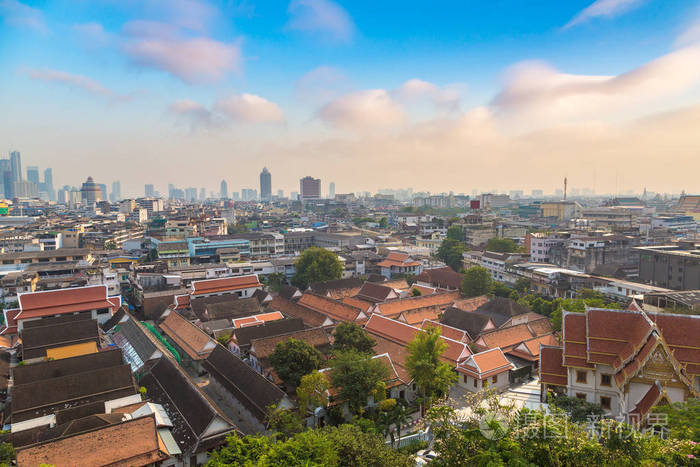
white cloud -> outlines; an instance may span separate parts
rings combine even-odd
[[[492,102],[493,109],[504,116],[515,117],[528,125],[564,123],[587,118],[608,119],[630,112],[650,112],[655,104],[663,104],[670,98],[679,95],[700,85],[700,44],[674,51],[628,72],[613,76],[577,75],[563,73],[543,62],[526,62],[515,65],[507,72],[504,86]]]
[[[226,99],[222,99],[216,102],[215,108],[229,117],[234,121],[246,123],[278,123],[284,121],[284,114],[281,108],[276,104],[266,99],[256,95],[244,93],[244,94],[232,96]]]
[[[418,79],[410,79],[401,85],[394,93],[398,99],[407,102],[415,101],[425,98],[429,98],[436,107],[447,110],[452,111],[458,110],[461,98],[460,93],[456,86],[449,86],[441,87],[429,82]]]
[[[16,0],[0,0],[0,16],[2,16],[7,24],[18,27],[25,27],[36,31],[42,34],[46,34],[48,30],[45,23],[42,11],[24,4]]]
[[[59,84],[74,88],[80,89],[92,94],[108,98],[115,98],[120,97],[114,92],[97,81],[82,75],[68,73],[63,71],[47,69],[29,69],[24,71],[30,78],[41,81]]]
[[[297,98],[304,102],[317,104],[321,102],[326,102],[337,96],[348,89],[349,84],[348,80],[342,72],[334,67],[326,66],[320,66],[306,73],[297,81],[295,90]]]
[[[347,129],[368,129],[395,126],[405,121],[405,114],[399,105],[395,102],[387,91],[382,89],[375,89],[355,92],[345,95],[333,100],[322,107],[318,112],[318,117],[324,122],[332,126]]]
[[[676,38],[675,45],[679,47],[682,47],[694,44],[700,43],[700,20],[697,20],[688,27]]]
[[[144,5],[145,14],[149,17],[154,16],[172,25],[194,31],[203,32],[207,31],[210,25],[220,13],[216,7],[206,1],[194,0],[145,0]]]
[[[183,99],[175,102],[169,106],[168,110],[180,120],[188,123],[192,131],[200,127],[209,127],[216,126],[217,122],[215,117],[210,110],[201,104],[188,99]]]
[[[242,64],[240,40],[229,44],[206,37],[191,37],[184,35],[177,27],[163,23],[147,21],[133,21],[124,26],[125,39],[122,45],[123,50],[135,64],[167,72],[190,84],[219,81],[230,71],[240,71]]]
[[[334,40],[342,42],[349,42],[352,38],[355,32],[355,27],[351,18],[345,10],[338,4],[330,0],[292,0],[288,8],[288,11],[291,17],[287,25],[288,29],[319,33]]]
[[[613,17],[635,7],[642,3],[643,0],[597,0],[580,12],[570,21],[563,27],[566,29],[585,22],[594,18],[603,17]]]

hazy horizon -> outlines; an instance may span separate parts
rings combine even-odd
[[[265,165],[271,171],[273,193],[299,191],[299,179],[307,174],[321,179],[324,194],[333,180],[339,193],[408,188],[419,191],[464,193],[539,189],[552,194],[567,176],[570,188],[592,188],[598,193],[650,192],[700,193],[700,2],[649,0],[589,0],[545,3],[447,4],[316,0],[213,2],[201,0],[50,1],[0,0],[0,63],[4,71],[0,84],[0,157],[8,157],[10,150],[21,151],[23,166],[53,167],[54,186],[79,185],[89,176],[109,187],[119,179],[123,196],[141,196],[147,182],[167,196],[167,184],[218,192],[221,179],[227,180],[229,192],[259,187],[258,175]]]

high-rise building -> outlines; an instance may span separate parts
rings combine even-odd
[[[35,184],[27,180],[23,180],[18,182],[13,182],[13,191],[15,197],[24,198],[34,198],[38,197],[38,186]]]
[[[239,201],[240,199],[240,193],[236,191],[232,193],[232,199],[235,201]]]
[[[329,198],[331,199],[335,198],[335,183],[333,182],[332,181],[329,185]]]
[[[99,187],[101,194],[101,200],[107,200],[108,198],[107,185],[105,184],[98,184],[97,186]]]
[[[13,181],[10,160],[8,159],[0,159],[0,181],[2,181],[3,189],[1,194],[6,198],[13,198]]]
[[[79,192],[80,194],[80,200],[85,204],[90,205],[102,200],[102,191],[100,187],[95,182],[93,178],[90,175],[87,180],[83,183],[81,188]],[[71,199],[71,203],[75,200]]]
[[[262,201],[271,201],[271,174],[265,166],[260,174],[260,196]]]
[[[300,180],[300,195],[302,200],[315,199],[320,199],[321,195],[321,179],[316,179],[310,176],[306,176]]]
[[[48,168],[44,170],[44,190],[48,195],[50,200],[55,200],[55,192],[53,184],[52,168]]]
[[[155,192],[154,189],[154,185],[152,184],[146,184],[144,190],[145,197],[150,198],[154,197]]]
[[[206,200],[206,189],[202,187],[200,190],[199,199],[202,201]]]
[[[228,197],[228,191],[227,182],[224,180],[222,180],[220,186],[220,198],[225,199],[229,198]]]
[[[194,187],[189,187],[185,189],[185,200],[189,202],[193,202],[197,200],[197,189]]]
[[[298,193],[293,191],[290,194],[290,200],[295,201],[297,201],[299,197]]]
[[[278,189],[280,190],[277,190],[277,197],[281,199],[284,198],[284,191],[282,189]]]
[[[39,168],[36,166],[27,166],[26,170],[27,172],[27,181],[34,183],[38,187],[40,183],[39,174]]]
[[[15,182],[21,181],[22,179],[21,156],[19,151],[11,151],[10,154],[10,160],[12,176],[12,180]]]
[[[117,202],[121,200],[121,196],[120,181],[114,181],[112,184],[112,191],[111,196],[110,198],[112,202]]]

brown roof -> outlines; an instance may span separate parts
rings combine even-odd
[[[454,307],[464,311],[474,311],[489,301],[491,299],[486,295],[474,297],[463,299],[456,299],[453,305]]]
[[[154,416],[138,418],[84,433],[19,449],[17,453],[17,465],[35,466],[46,464],[58,466],[95,466],[118,465],[143,466],[159,462],[170,457],[167,453],[159,440]]]
[[[405,311],[400,314],[396,319],[400,320],[412,325],[418,325],[422,324],[426,320],[437,320],[440,314],[440,310],[433,306],[428,307],[415,309]]]
[[[595,366],[587,360],[586,316],[585,314],[579,313],[572,313],[564,311],[562,320],[564,366],[568,366],[582,368],[592,368]]]
[[[409,372],[405,367],[405,361],[409,354],[408,350],[406,346],[377,335],[372,336],[376,343],[374,347],[374,352],[379,355],[387,353],[389,355],[399,378],[404,384],[408,384],[412,379]]]
[[[444,293],[440,293],[424,296],[413,297],[393,300],[377,304],[374,311],[388,317],[394,317],[405,311],[413,309],[422,308],[433,306],[444,309],[451,305],[459,296],[459,292],[448,292]]]
[[[205,333],[199,328],[179,315],[176,311],[169,310],[166,317],[160,324],[161,329],[193,360],[201,360],[207,358],[215,346],[215,342]]]
[[[250,352],[254,354],[260,360],[267,359],[273,352],[277,344],[285,342],[290,339],[296,339],[301,340],[314,347],[322,351],[330,347],[331,343],[327,332],[322,328],[309,329],[291,332],[284,334],[258,339],[251,340],[251,348]]]
[[[373,303],[379,303],[391,298],[398,298],[398,294],[390,287],[371,282],[365,282],[355,296],[362,300]]]
[[[468,334],[464,330],[458,329],[436,321],[425,319],[421,325],[421,329],[426,329],[430,327],[440,327],[442,335],[451,339],[461,342],[467,342],[469,338]]]
[[[455,271],[447,265],[446,267],[425,269],[417,276],[416,280],[422,282],[428,283],[435,287],[450,289],[460,289],[463,276]]]
[[[333,299],[306,292],[299,299],[297,303],[324,314],[337,321],[350,322],[362,320],[365,318],[363,311],[360,309]]]
[[[384,260],[378,263],[378,267],[405,267],[418,266],[421,264],[418,262],[413,260],[409,255],[402,253],[395,252],[391,252]]]
[[[362,286],[362,280],[355,277],[350,278],[319,282],[312,283],[309,287],[313,293],[320,295],[328,296],[335,299],[340,299],[347,296],[353,296],[359,291]]]
[[[253,287],[262,287],[256,274],[250,275],[224,278],[195,281],[192,284],[192,295],[198,295],[246,289]]]
[[[637,422],[642,421],[643,417],[661,400],[663,393],[662,387],[658,381],[656,381],[645,394],[636,405],[629,414],[637,419]]]
[[[307,326],[316,327],[323,326],[329,324],[328,321],[333,321],[328,316],[305,306],[299,305],[298,303],[276,296],[268,305],[268,309],[275,310],[282,312],[286,316],[297,318],[301,318]]]
[[[351,306],[361,309],[366,314],[374,304],[370,302],[362,300],[357,297],[342,297],[342,302]]]
[[[566,386],[568,382],[567,370],[563,365],[563,347],[543,346],[540,352],[540,381],[545,384],[562,386]]]
[[[474,377],[478,379],[485,379],[510,370],[514,368],[513,364],[507,360],[500,348],[494,348],[471,355],[457,366],[457,371]]]
[[[95,309],[107,308],[114,311],[118,306],[108,300],[107,287],[103,285],[91,286],[20,294],[18,299],[21,312],[14,318],[18,321],[25,319],[55,315]]]
[[[535,337],[526,324],[522,324],[514,326],[488,331],[484,333],[474,342],[479,345],[491,349],[498,347],[505,351],[509,351],[520,343]]]

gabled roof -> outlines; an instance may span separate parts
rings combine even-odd
[[[371,282],[365,282],[355,296],[359,299],[362,300],[373,303],[385,302],[386,300],[399,297],[397,293],[390,287]]]
[[[466,331],[432,320],[426,319],[421,324],[421,329],[425,330],[431,327],[439,327],[442,335],[451,339],[455,340],[459,342],[467,342],[470,338]]]
[[[424,269],[416,278],[417,281],[427,283],[435,287],[449,289],[460,289],[463,277],[462,274],[455,272],[451,267],[446,266],[441,268],[434,268]]]
[[[478,307],[476,311],[485,314],[487,314],[493,318],[496,325],[500,327],[507,322],[510,318],[523,314],[530,313],[529,309],[508,298],[500,297],[493,297],[492,299]]]
[[[412,259],[409,255],[402,253],[394,252],[390,252],[386,258],[382,261],[378,263],[378,267],[384,267],[388,268],[393,267],[412,267],[419,266],[420,263]]]
[[[457,366],[457,371],[461,373],[466,374],[475,378],[482,380],[510,370],[514,369],[513,364],[507,360],[500,348],[495,348],[471,355]]]
[[[454,301],[453,306],[454,307],[464,311],[468,311],[469,312],[474,311],[486,303],[492,298],[486,295],[482,295],[480,296],[463,299],[458,299]]]
[[[347,296],[355,295],[362,286],[362,279],[355,277],[351,277],[351,278],[332,280],[331,281],[317,282],[310,284],[309,288],[313,293],[338,299]]]
[[[441,323],[461,330],[467,333],[470,339],[473,339],[481,334],[489,324],[495,328],[496,326],[492,319],[486,315],[474,312],[464,311],[462,309],[451,307],[444,312],[440,319]]]
[[[299,318],[303,320],[306,325],[311,327],[328,326],[334,324],[334,321],[326,315],[305,306],[300,305],[296,302],[290,301],[278,296],[273,298],[272,302],[268,305],[268,309],[280,311],[285,315],[289,317]]]
[[[240,359],[221,346],[217,346],[212,353],[202,364],[206,370],[261,422],[264,423],[267,415],[267,408],[271,405],[276,405],[286,398],[285,393],[274,384],[258,373]]]
[[[540,381],[544,384],[562,386],[567,386],[568,380],[567,370],[563,365],[563,348],[559,346],[542,346],[540,350]]]
[[[203,316],[199,318],[203,320],[208,320],[226,318],[232,319],[247,316],[261,312],[261,306],[257,299],[253,297],[248,298],[239,298],[232,300],[207,304]]]
[[[360,309],[333,299],[306,292],[302,296],[297,303],[304,306],[326,315],[337,321],[349,322],[360,321],[364,320],[366,317],[365,313]]]
[[[405,311],[413,309],[429,307],[445,308],[451,305],[459,296],[459,292],[444,292],[425,296],[421,296],[392,300],[382,303],[378,303],[374,309],[374,313],[379,313],[388,317],[395,317]]]
[[[89,310],[106,308],[115,311],[121,304],[120,300],[109,300],[115,297],[108,297],[106,285],[91,286],[38,292],[31,292],[19,294],[18,298],[20,313],[15,316],[15,321],[19,321],[33,318],[57,315]]]
[[[222,278],[217,279],[201,280],[192,282],[192,295],[194,296],[206,294],[226,292],[241,290],[254,287],[262,287],[257,275],[255,274],[250,275]]]
[[[498,347],[508,352],[521,343],[535,337],[532,332],[526,324],[520,324],[515,326],[504,328],[500,328],[495,330],[482,333],[474,342],[478,345],[490,349]]]
[[[327,332],[322,328],[313,328],[311,329],[304,329],[266,337],[252,339],[250,352],[255,354],[256,358],[261,361],[267,359],[274,351],[277,344],[285,342],[290,339],[296,339],[301,340],[318,349],[323,350],[330,348],[331,342]]]
[[[357,297],[342,297],[342,302],[351,306],[361,309],[365,313],[369,312],[369,311],[374,304],[370,302],[360,299]]]
[[[145,368],[139,381],[140,385],[146,387],[149,399],[158,404],[162,405],[173,425],[171,432],[181,450],[187,453],[198,452],[200,444],[207,438],[220,438],[224,441],[223,437],[235,429],[231,423],[209,399],[204,396],[194,382],[180,370],[170,358],[162,357],[153,364]],[[219,428],[210,433],[208,429],[216,422]]]
[[[179,315],[176,311],[170,310],[166,310],[164,319],[160,324],[160,328],[193,360],[201,360],[207,357],[211,352],[216,344],[214,340],[211,338],[199,328]]]
[[[551,334],[540,336],[524,341],[508,352],[508,354],[530,361],[535,361],[539,360],[541,345],[552,346],[557,346],[558,343],[555,337]]]
[[[287,300],[292,300],[300,297],[302,293],[298,288],[293,286],[287,285],[283,285],[280,290],[278,296]]]
[[[645,416],[662,398],[664,394],[664,390],[659,382],[655,381],[630,413],[630,416],[637,419],[636,422],[641,422]]]
[[[119,324],[118,329],[113,336],[114,343],[123,350],[127,358],[135,369],[139,367],[144,363],[151,359],[160,357],[162,354],[133,318],[129,317],[129,319]],[[136,355],[129,355],[133,352]]]
[[[45,326],[36,326],[24,328],[21,334],[23,351],[23,359],[41,358],[45,357],[47,349],[89,342],[99,343],[99,334],[97,322],[91,319],[86,319]],[[46,320],[38,320],[38,322],[42,322]]]
[[[233,319],[232,323],[234,328],[237,328],[260,325],[266,322],[274,321],[283,319],[284,317],[281,312],[277,311],[271,312],[258,314],[240,318]]]
[[[170,457],[159,437],[154,416],[149,416],[130,420],[89,431],[29,446],[17,450],[17,465],[37,466],[42,464],[55,465],[119,465],[142,466],[155,464]]]
[[[259,339],[278,335],[287,334],[291,332],[299,331],[304,329],[304,324],[301,318],[289,318],[287,319],[272,321],[259,326],[249,327],[244,327],[233,330],[232,337],[242,352],[247,352],[253,339]]]

